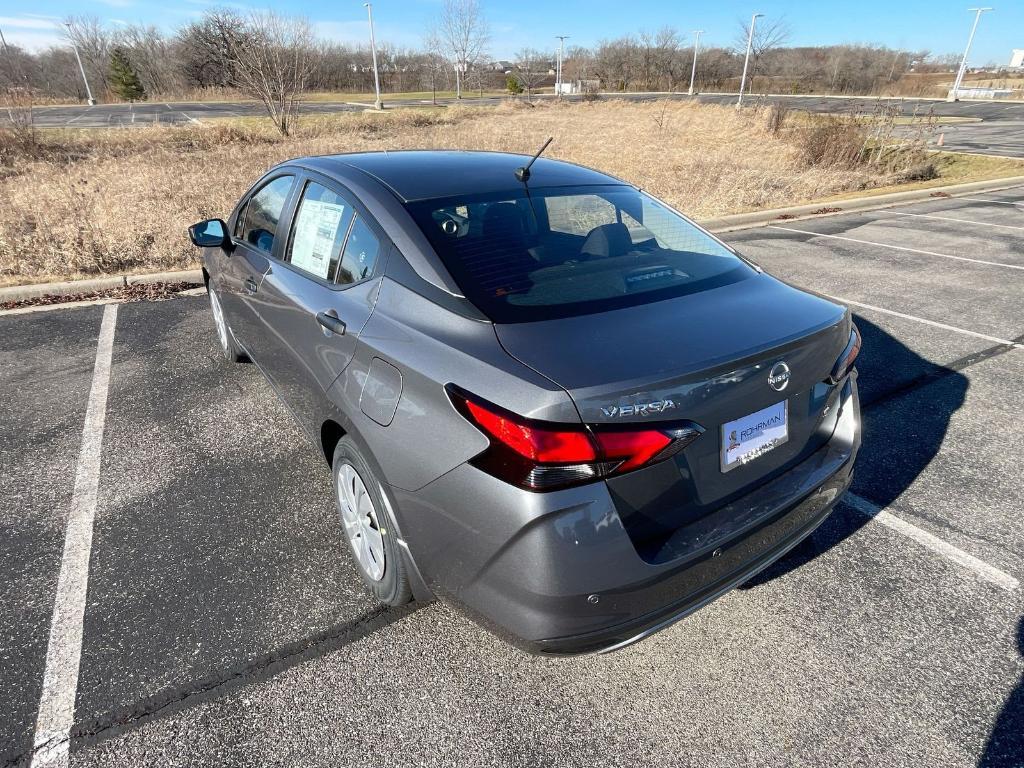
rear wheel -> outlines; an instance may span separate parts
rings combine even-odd
[[[211,305],[211,309],[218,339],[223,353],[226,359],[231,362],[240,362],[246,359],[244,353],[236,342],[228,325],[217,291],[210,283],[207,287]]]
[[[380,484],[351,439],[343,438],[337,444],[334,455],[333,468],[336,503],[344,534],[353,554],[357,570],[370,591],[383,603],[394,606],[410,602],[412,595],[403,560],[397,544],[396,528],[382,497]]]

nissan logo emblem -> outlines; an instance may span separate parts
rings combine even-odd
[[[780,361],[773,366],[769,372],[768,381],[769,385],[776,391],[781,391],[785,389],[789,382],[790,376],[790,369],[786,363]]]

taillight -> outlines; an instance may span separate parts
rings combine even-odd
[[[490,446],[470,462],[475,466],[524,490],[547,491],[602,479],[651,465],[670,457],[687,446],[703,432],[703,428],[691,422],[679,422],[646,429],[549,423],[521,417],[449,384],[447,391],[457,410],[490,439]]]
[[[826,380],[829,384],[836,385],[848,374],[853,367],[860,351],[862,342],[860,333],[856,326],[852,324],[852,328],[849,340],[847,345],[837,360],[829,376]]]

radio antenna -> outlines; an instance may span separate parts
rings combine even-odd
[[[516,169],[514,173],[517,180],[524,183],[530,178],[530,168],[533,164],[553,140],[553,137],[549,137],[543,145],[525,166]]]

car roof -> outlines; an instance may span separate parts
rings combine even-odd
[[[497,193],[521,189],[521,183],[515,179],[514,171],[529,162],[530,155],[482,151],[405,150],[342,154],[305,158],[296,162],[326,174],[343,178],[351,174],[351,168],[369,175],[388,188],[404,202],[469,195]],[[602,185],[627,185],[622,180],[580,165],[540,157],[532,166],[529,184],[531,188]]]

